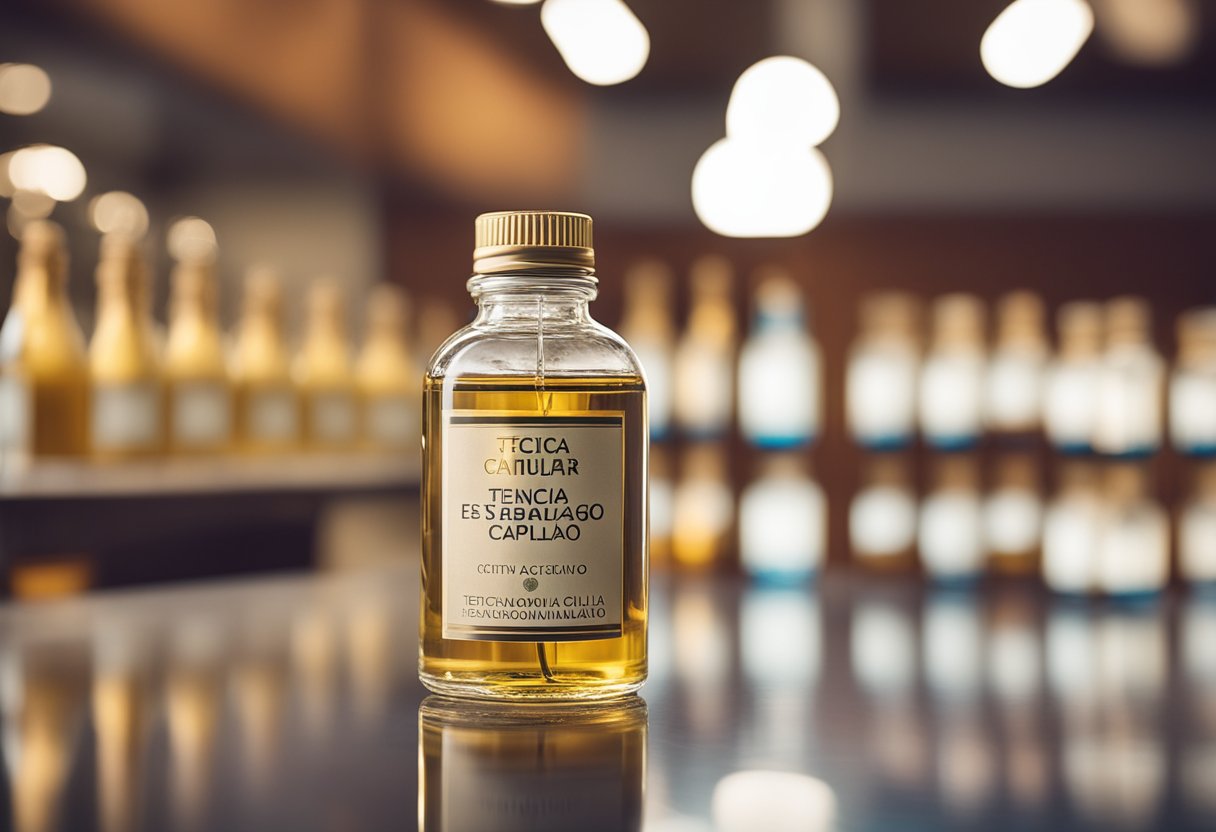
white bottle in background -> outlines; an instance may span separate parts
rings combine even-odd
[[[849,512],[849,535],[851,552],[856,560],[865,566],[879,569],[911,566],[915,556],[917,517],[916,496],[911,486],[908,460],[898,456],[878,455],[868,461],[864,484],[851,501]]]
[[[1078,301],[1061,305],[1057,317],[1059,351],[1046,369],[1042,415],[1045,434],[1054,448],[1063,453],[1087,453],[1091,451],[1096,424],[1102,369],[1102,306],[1096,302]]]
[[[821,358],[819,348],[807,331],[802,294],[797,284],[781,269],[769,266],[760,272],[755,295],[755,314],[752,332],[740,351],[738,375],[738,407],[740,430],[746,439],[759,447],[776,449],[796,447],[812,442],[820,429],[822,406]]]
[[[897,292],[881,292],[863,299],[861,310],[861,333],[848,352],[846,374],[846,413],[849,431],[858,444],[871,450],[887,450],[905,447],[912,442],[916,423],[917,380],[920,357],[920,347],[917,322],[919,316],[915,298],[909,294]]]
[[[1065,460],[1060,469],[1058,490],[1046,509],[1043,527],[1042,560],[1042,576],[1048,588],[1061,594],[1082,595],[1094,590],[1097,578],[1097,567],[1103,520],[1103,505],[1094,464],[1084,460]]]
[[[958,293],[939,297],[933,304],[933,338],[920,375],[919,414],[921,429],[927,443],[938,449],[953,450],[971,448],[980,438],[985,366],[984,339],[984,310],[981,301],[973,295]]]
[[[1101,453],[1126,458],[1136,458],[1154,454],[1161,447],[1164,397],[1164,363],[1151,341],[1151,322],[1148,304],[1142,298],[1122,297],[1108,302],[1106,309],[1106,340],[1099,392],[1094,448]]]
[[[732,274],[729,261],[719,256],[705,256],[694,262],[691,271],[692,306],[687,329],[677,345],[674,363],[674,387],[673,414],[678,427],[689,437],[700,439],[721,437],[730,429],[733,401],[733,368],[736,334],[735,310],[731,298]]]
[[[1006,574],[1033,574],[1038,568],[1042,530],[1043,510],[1040,477],[1036,460],[1028,452],[1003,456],[997,460],[993,480],[993,485],[984,502],[984,530],[988,561],[994,571]]]
[[[946,583],[969,582],[979,578],[985,568],[982,500],[979,492],[976,460],[966,455],[940,457],[935,461],[934,486],[922,504],[919,518],[918,543],[920,558],[926,573],[932,580]]]
[[[636,262],[627,270],[625,278],[625,307],[619,331],[633,349],[645,371],[648,398],[649,432],[652,440],[663,440],[671,430],[673,389],[672,366],[675,343],[674,325],[671,306],[672,278],[669,268],[662,261],[647,259]]]
[[[827,535],[827,510],[823,491],[806,472],[804,462],[796,454],[782,453],[766,457],[761,464],[760,476],[743,490],[739,504],[739,541],[741,565],[748,575],[761,583],[788,584],[806,580],[821,568],[826,557]]]
[[[984,417],[986,428],[996,433],[1025,435],[1038,430],[1041,420],[1043,375],[1048,355],[1047,337],[1044,328],[1044,308],[1040,296],[1026,291],[1016,291],[1001,297],[997,309],[997,337],[985,378]]]
[[[1179,318],[1177,331],[1179,346],[1177,361],[1170,383],[1169,398],[1169,424],[1173,446],[1179,453],[1207,457],[1216,456],[1216,307],[1186,312]]]
[[[1170,524],[1165,511],[1151,496],[1148,484],[1148,471],[1143,463],[1121,463],[1106,470],[1104,485],[1104,503],[1096,575],[1097,591],[1108,596],[1133,597],[1155,594],[1165,589],[1169,576]]]
[[[1179,516],[1179,567],[1182,578],[1189,583],[1216,585],[1216,462],[1208,461],[1197,468],[1190,497],[1181,509]]]

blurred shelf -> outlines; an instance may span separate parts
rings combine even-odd
[[[14,470],[0,471],[0,500],[56,500],[257,494],[293,492],[328,493],[413,489],[419,485],[420,461],[418,454],[388,454],[354,453],[346,454],[243,458],[170,459],[109,463],[78,461],[42,461]]]

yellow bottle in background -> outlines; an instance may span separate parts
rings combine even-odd
[[[126,236],[110,234],[103,237],[96,277],[98,290],[97,323],[90,346],[91,400],[90,439],[93,455],[104,460],[153,455],[162,449],[161,381],[155,334],[145,307],[147,272],[134,240]]]
[[[88,445],[88,364],[84,339],[66,294],[67,257],[63,232],[58,225],[43,220],[27,224],[22,234],[13,299],[0,331],[0,449],[0,456],[7,460],[37,456],[63,456],[84,455]]]
[[[362,439],[367,446],[374,449],[418,449],[421,435],[421,378],[406,338],[408,303],[406,294],[399,287],[382,284],[373,289],[368,301],[366,338],[356,364],[356,374],[362,414]]]
[[[233,428],[232,393],[223,339],[217,322],[215,277],[212,258],[180,260],[173,271],[169,326],[164,369],[166,396],[167,437],[171,452],[194,454],[223,452],[231,443]]]
[[[242,316],[238,329],[232,367],[232,377],[236,394],[237,436],[242,450],[254,453],[281,452],[296,449],[300,440],[299,407],[297,392],[291,377],[288,354],[283,341],[281,325],[281,291],[278,275],[263,267],[252,270],[246,280]]]
[[[296,360],[294,375],[301,392],[305,441],[315,449],[341,449],[353,446],[358,437],[358,418],[355,386],[345,324],[343,299],[338,285],[333,280],[323,279],[317,281],[310,287],[304,340]]]

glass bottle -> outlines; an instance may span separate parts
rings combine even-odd
[[[675,346],[675,336],[671,306],[672,278],[669,268],[662,261],[648,259],[635,262],[626,273],[625,309],[620,328],[621,334],[635,351],[646,374],[650,437],[652,441],[660,441],[667,437],[671,429],[672,407],[673,354]]]
[[[246,278],[242,315],[237,331],[232,367],[237,403],[237,434],[242,450],[251,453],[282,452],[298,447],[300,436],[299,402],[290,371],[289,360],[282,333],[281,290],[278,275],[266,267],[255,267]]]
[[[917,514],[916,498],[912,487],[909,461],[902,456],[884,454],[867,460],[864,484],[852,501],[849,510],[849,535],[851,552],[857,562],[867,568],[886,571],[897,571],[911,568],[915,561]]]
[[[320,279],[313,283],[308,293],[305,335],[293,369],[303,408],[303,425],[306,442],[312,447],[320,449],[350,448],[357,440],[358,422],[356,388],[346,333],[345,311],[341,289],[333,279]]]
[[[1038,570],[1041,540],[1043,510],[1040,479],[1037,463],[1033,455],[1028,453],[1013,453],[999,457],[996,461],[992,490],[986,497],[984,505],[984,530],[988,562],[994,572],[1019,575],[1032,574]]]
[[[147,271],[134,240],[123,235],[109,234],[102,238],[101,254],[96,273],[98,292],[97,322],[90,345],[90,372],[92,388],[90,444],[95,457],[109,459],[144,456],[157,453],[163,448],[162,385],[160,360],[145,304],[147,296]]]
[[[6,461],[23,460],[29,456],[78,456],[87,452],[89,417],[88,361],[84,339],[66,294],[67,256],[62,228],[50,221],[33,221],[23,228],[11,306],[0,329],[0,441]]]
[[[210,257],[178,261],[172,275],[170,319],[164,365],[168,426],[167,434],[170,451],[178,453],[217,453],[226,449],[232,440],[233,420],[232,394],[224,340],[218,324],[216,290],[213,261]]]
[[[846,414],[850,432],[857,443],[870,450],[891,450],[905,447],[912,442],[916,424],[917,383],[920,347],[917,332],[918,310],[913,296],[899,292],[882,292],[865,297],[861,307],[861,333],[849,350],[846,372]]]
[[[1216,457],[1216,308],[1187,311],[1179,318],[1177,330],[1179,349],[1177,359],[1170,383],[1169,400],[1169,426],[1173,446],[1179,453],[1200,457]]]
[[[419,376],[416,362],[406,337],[409,302],[403,290],[396,286],[381,284],[374,287],[368,300],[366,338],[356,363],[356,373],[362,418],[362,439],[369,448],[391,450],[417,450],[421,431],[420,417],[421,407]]]
[[[1189,498],[1180,511],[1179,520],[1179,568],[1182,578],[1189,584],[1216,587],[1216,461],[1205,461],[1197,464],[1193,479],[1194,484]]]
[[[692,570],[707,569],[721,564],[726,554],[734,516],[734,500],[727,472],[726,448],[721,443],[697,443],[685,449],[681,469],[681,475],[675,487],[673,503],[672,558],[677,568]]]
[[[1102,523],[1102,503],[1093,462],[1073,459],[1064,461],[1060,469],[1058,490],[1045,510],[1042,547],[1042,575],[1048,588],[1061,594],[1084,595],[1094,589]]]
[[[1098,408],[1098,395],[1102,371],[1102,307],[1096,302],[1076,301],[1062,305],[1057,313],[1058,353],[1050,362],[1045,373],[1042,420],[1047,439],[1056,450],[1066,454],[1081,454],[1091,452]]]
[[[1012,439],[1028,440],[1039,427],[1041,418],[1043,373],[1048,354],[1043,303],[1038,295],[1025,291],[1016,291],[1002,297],[997,304],[997,336],[985,377],[984,418],[986,427],[997,435]]]
[[[726,258],[711,255],[700,258],[691,266],[692,307],[687,328],[677,346],[674,362],[674,416],[678,427],[692,439],[711,439],[723,436],[730,427],[733,405],[733,368],[736,334],[735,310],[731,300],[732,270]]]
[[[980,438],[985,366],[984,337],[984,308],[978,297],[957,293],[938,298],[933,305],[933,341],[924,363],[920,379],[919,410],[921,430],[928,444],[940,450],[957,450],[972,448]]]
[[[1112,465],[1105,473],[1103,518],[1096,568],[1096,588],[1100,593],[1110,596],[1132,599],[1156,595],[1164,589],[1169,577],[1170,525],[1165,511],[1153,498],[1149,490],[1149,473],[1145,463],[1120,462]]]
[[[789,452],[774,454],[762,460],[760,476],[743,490],[739,504],[739,541],[740,561],[745,573],[760,583],[781,585],[805,582],[821,569],[826,559],[827,537],[827,515],[826,502],[822,489],[808,474],[800,456]]]
[[[818,347],[806,329],[804,307],[800,288],[782,269],[770,266],[761,270],[755,295],[755,317],[752,332],[740,351],[738,374],[739,414],[740,431],[748,441],[762,448],[784,448],[797,447],[811,442],[819,431],[822,407],[821,357]]]
[[[439,693],[498,699],[592,699],[623,695],[640,687],[647,673],[646,635],[648,610],[646,393],[640,364],[623,339],[591,319],[587,304],[597,296],[590,218],[583,214],[526,211],[484,214],[477,219],[474,273],[467,285],[480,310],[474,322],[449,338],[431,360],[425,379],[422,505],[422,598],[419,672],[424,685]]]
[[[1095,449],[1103,454],[1128,459],[1143,458],[1156,452],[1161,446],[1164,402],[1164,364],[1151,339],[1151,318],[1147,301],[1136,297],[1121,297],[1110,301],[1106,308],[1106,340],[1097,401],[1098,408],[1094,442]]]
[[[970,455],[943,456],[935,461],[934,487],[922,502],[918,528],[918,546],[921,562],[927,575],[936,582],[951,584],[970,584],[980,577],[985,567],[982,507],[979,490],[976,461]]]

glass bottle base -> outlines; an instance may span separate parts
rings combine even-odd
[[[444,696],[470,699],[504,701],[593,701],[620,698],[636,693],[645,682],[645,677],[627,680],[605,680],[601,677],[590,676],[583,678],[568,673],[557,679],[548,679],[540,674],[511,672],[491,673],[450,673],[442,675],[433,675],[420,670],[419,677],[423,685],[432,692]]]

